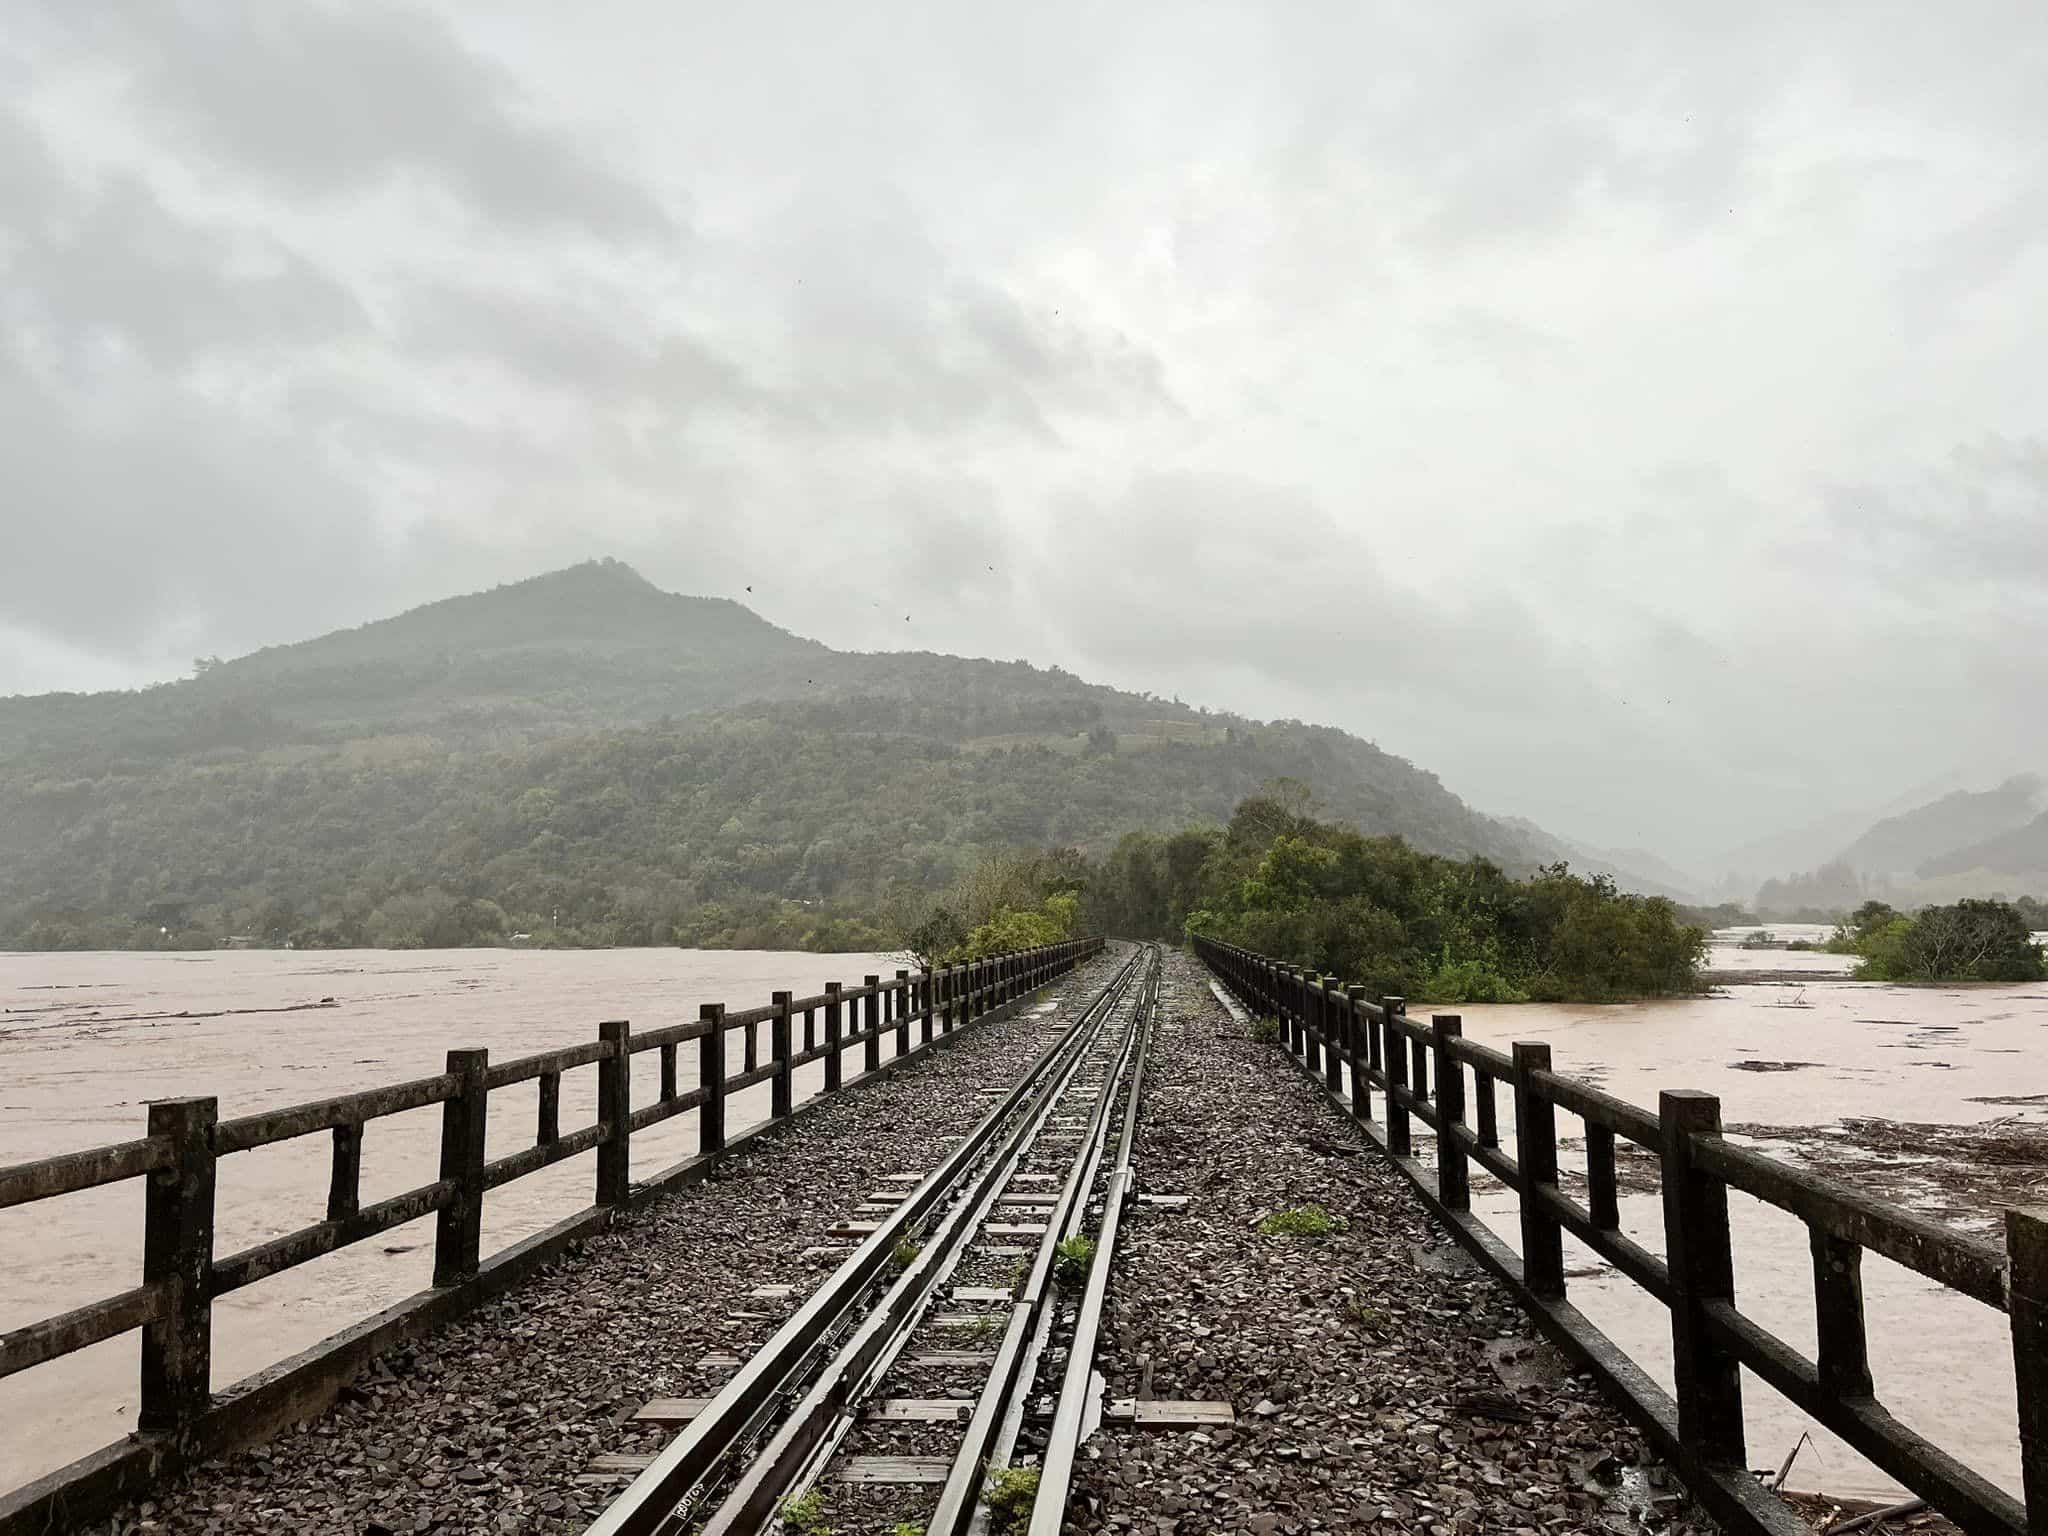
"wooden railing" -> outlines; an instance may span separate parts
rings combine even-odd
[[[1463,1038],[1458,1015],[1436,1014],[1427,1027],[1408,1018],[1401,997],[1379,997],[1244,950],[1198,938],[1195,951],[1251,1013],[1278,1020],[1283,1047],[1410,1177],[1454,1236],[1509,1285],[1548,1332],[1593,1371],[1674,1462],[1724,1529],[1790,1535],[1807,1531],[1746,1469],[1740,1373],[1745,1368],[1973,1536],[2048,1530],[2048,1212],[2008,1211],[2004,1251],[1828,1177],[1784,1163],[1723,1137],[1718,1098],[1701,1092],[1663,1091],[1655,1114],[1553,1071],[1547,1044],[1518,1041],[1507,1055]],[[1860,1267],[1868,1250],[2009,1316],[2015,1366],[2025,1501],[2016,1498],[1892,1416],[1875,1395],[1869,1366]],[[1811,1234],[1817,1349],[1812,1360],[1737,1309],[1728,1210],[1731,1188],[1799,1218]],[[1666,1393],[1566,1300],[1562,1237],[1567,1232],[1662,1304],[1671,1316],[1675,1394]],[[1633,1142],[1659,1159],[1665,1255],[1652,1253],[1620,1231],[1615,1139]],[[1501,1242],[1469,1209],[1473,1164],[1518,1195],[1520,1254]],[[1588,1196],[1582,1205],[1559,1188],[1557,1111],[1583,1120]],[[1507,1096],[1515,1153],[1501,1149],[1498,1091]],[[1416,1121],[1434,1136],[1433,1167],[1416,1157]]]
[[[596,1152],[595,1203],[556,1227],[575,1236],[598,1228],[640,1193],[629,1173],[632,1134],[698,1109],[699,1154],[654,1182],[703,1166],[728,1147],[726,1104],[731,1094],[763,1082],[771,1084],[769,1130],[792,1115],[794,1069],[822,1060],[825,1095],[842,1088],[847,1052],[860,1048],[860,1078],[882,1070],[881,1040],[893,1033],[894,1063],[1057,978],[1103,948],[1101,939],[1083,939],[939,969],[905,970],[801,999],[776,991],[769,1005],[738,1012],[706,1003],[698,1019],[637,1033],[624,1021],[602,1023],[596,1040],[493,1065],[484,1049],[451,1049],[441,1075],[221,1121],[212,1096],[154,1101],[143,1138],[0,1168],[0,1210],[135,1179],[146,1180],[140,1285],[0,1335],[0,1379],[137,1329],[141,1331],[138,1441],[151,1475],[169,1462],[255,1438],[269,1426],[221,1419],[252,1394],[234,1387],[217,1399],[209,1388],[214,1299],[431,1213],[436,1216],[433,1287],[452,1296],[508,1255],[480,1256],[485,1193],[584,1152]],[[324,1131],[331,1136],[331,1172],[324,1219],[225,1257],[214,1254],[215,1171],[222,1158]],[[0,1499],[0,1532],[66,1528],[138,1482],[118,1445]],[[366,1207],[359,1198],[364,1131],[377,1120],[435,1105],[442,1107],[439,1165],[433,1181]],[[487,1161],[485,1133],[491,1094],[536,1081],[536,1131],[531,1145]],[[564,1133],[558,1124],[562,1077],[586,1066],[597,1071],[596,1122]],[[659,1052],[659,1095],[638,1109],[631,1104],[632,1057]],[[264,1401],[303,1410],[309,1393],[264,1381]],[[678,1084],[679,1051],[695,1042],[695,1086]],[[742,1069],[727,1073],[727,1038],[743,1033]],[[336,1366],[337,1352],[314,1349],[302,1363],[310,1370]],[[438,1321],[449,1308],[428,1306],[416,1314]],[[529,1240],[521,1256],[547,1256]]]

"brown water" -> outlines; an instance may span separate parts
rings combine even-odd
[[[893,977],[896,957],[666,950],[225,953],[0,955],[0,1165],[143,1135],[147,1099],[216,1094],[224,1118],[441,1072],[449,1047],[484,1046],[499,1060],[594,1038],[600,1019],[628,1018],[639,1030],[696,1018],[701,1002],[762,1006],[777,988],[814,996],[831,979],[856,986],[867,973]],[[223,1297],[215,1307],[214,1386],[225,1387],[430,1283],[434,1224],[431,1216]],[[140,1180],[0,1212],[0,1331],[127,1289],[140,1279]],[[125,1434],[134,1420],[139,1335],[130,1334],[0,1381],[0,1489],[9,1488]],[[330,1143],[323,1134],[231,1156],[219,1168],[216,1252],[221,1256],[324,1218]],[[591,1203],[595,1158],[588,1153],[494,1191],[485,1203],[484,1252],[494,1252]],[[438,1153],[439,1107],[371,1122],[364,1139],[364,1204],[431,1181]],[[533,1142],[537,1087],[528,1083],[493,1094],[488,1156],[499,1157]],[[633,1137],[634,1177],[645,1177],[696,1150],[696,1115],[684,1114]],[[564,1076],[559,1113],[564,1134],[595,1120],[595,1070],[586,1066]],[[727,1111],[731,1131],[767,1117],[767,1084],[734,1096]],[[635,1057],[634,1103],[658,1095],[659,1052]],[[822,1086],[822,1062],[798,1070],[797,1098]],[[735,1031],[728,1050],[735,1071],[745,1046]]]
[[[1661,1089],[1691,1088],[1720,1095],[1725,1124],[1820,1127],[1853,1117],[1968,1125],[2014,1115],[2039,1126],[2048,1107],[1987,1104],[1982,1099],[2048,1095],[2048,986],[1908,988],[1848,981],[1841,957],[1715,946],[1716,968],[1810,970],[1811,984],[1734,986],[1702,999],[1608,1007],[1553,1005],[1460,1007],[1466,1035],[1503,1049],[1514,1040],[1548,1040],[1559,1072],[1590,1079],[1619,1098],[1653,1108]],[[1871,1365],[1879,1398],[1903,1421],[2017,1494],[2020,1474],[2010,1339],[2005,1316],[1880,1257],[1866,1256],[1864,1271]],[[1736,1192],[1731,1198],[1738,1303],[1747,1314],[1811,1357],[1816,1344],[1807,1230],[1796,1219]],[[1816,1442],[1800,1454],[1790,1486],[1879,1497],[1897,1487],[1745,1372],[1744,1395],[1750,1465],[1775,1468],[1803,1431]],[[1570,1300],[1670,1388],[1670,1326],[1663,1308],[1566,1236]],[[1623,1230],[1652,1251],[1663,1252],[1660,1198],[1654,1194],[1622,1195]],[[1517,1243],[1513,1198],[1474,1168],[1474,1204],[1505,1239]],[[1742,1060],[1815,1063],[1797,1070],[1762,1072],[1735,1067]],[[2001,1242],[1988,1210],[1966,1230]],[[1560,1137],[1581,1135],[1577,1117],[1559,1114]],[[1584,1172],[1582,1148],[1569,1148],[1560,1162]]]

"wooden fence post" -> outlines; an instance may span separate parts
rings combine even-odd
[[[2023,1487],[2030,1531],[2048,1526],[2048,1207],[2007,1211],[2006,1242],[2010,1265],[2009,1310],[2018,1395]]]
[[[1432,1017],[1432,1047],[1435,1060],[1437,1129],[1437,1172],[1439,1199],[1448,1208],[1462,1211],[1469,1208],[1469,1169],[1464,1145],[1458,1134],[1464,1119],[1464,1067],[1451,1054],[1452,1044],[1462,1036],[1462,1016],[1437,1014]]]
[[[1350,1047],[1352,1052],[1352,1115],[1357,1122],[1368,1122],[1371,1117],[1371,1093],[1367,1042],[1370,1026],[1364,986],[1354,985],[1347,988],[1352,1022]]]
[[[1705,1303],[1734,1300],[1732,1250],[1725,1184],[1696,1168],[1691,1152],[1695,1136],[1720,1133],[1720,1103],[1714,1094],[1669,1089],[1659,1095],[1666,1253],[1672,1293],[1673,1362],[1681,1446],[1702,1465],[1745,1466],[1746,1461],[1738,1360],[1715,1336],[1706,1323]]]
[[[929,1044],[933,1037],[933,1028],[935,997],[933,968],[928,964],[920,968],[919,992],[920,1020],[919,1036],[921,1044]]]
[[[880,1007],[881,1003],[880,976],[871,974],[864,977],[864,986],[867,990],[863,1003],[863,1072],[870,1073],[878,1071],[880,1066]]]
[[[210,1402],[211,1338],[210,1292],[216,1176],[212,1137],[217,1118],[217,1100],[211,1096],[151,1101],[147,1114],[148,1135],[167,1141],[173,1161],[146,1177],[142,1283],[159,1287],[164,1298],[161,1315],[142,1329],[138,1430],[176,1434],[194,1426]]]
[[[452,1200],[437,1213],[433,1283],[438,1288],[474,1279],[479,1266],[487,1117],[487,1050],[459,1049],[447,1052],[446,1070],[461,1080],[457,1096],[444,1102],[439,1177],[457,1185]]]
[[[610,1052],[598,1062],[598,1120],[607,1127],[606,1138],[598,1147],[596,1205],[616,1209],[625,1207],[630,1197],[630,1131],[631,1080],[630,1025],[628,1021],[608,1021],[600,1024],[600,1037]]]
[[[1320,974],[1304,970],[1299,973],[1301,1002],[1304,1021],[1304,1042],[1303,1065],[1311,1077],[1321,1074],[1323,1058],[1322,1045],[1327,1031],[1327,1021],[1322,1017],[1323,983]]]
[[[1815,1282],[1817,1336],[1816,1369],[1821,1389],[1840,1399],[1872,1396],[1873,1382],[1869,1368],[1861,1271],[1862,1245],[1836,1237],[1815,1226],[1808,1227]]]
[[[1324,975],[1321,980],[1321,995],[1318,1006],[1323,1023],[1326,1087],[1331,1094],[1341,1097],[1343,1089],[1343,1043],[1346,1033],[1343,1014],[1340,1010],[1338,983],[1334,976]]]
[[[699,1109],[700,1156],[723,1151],[726,1141],[725,1005],[721,1003],[700,1004],[700,1018],[710,1026],[700,1038],[699,1079],[705,1098]]]
[[[1394,1022],[1405,1010],[1405,999],[1386,995],[1382,1000],[1380,1031],[1387,1104],[1387,1137],[1389,1154],[1399,1157],[1413,1156],[1409,1110],[1399,1100],[1399,1092],[1405,1088],[1407,1053],[1404,1039]]]
[[[346,1220],[360,1212],[360,1186],[361,1154],[364,1126],[360,1123],[348,1123],[332,1127],[330,1182],[326,1212],[328,1221]]]
[[[771,1080],[771,1118],[786,1119],[792,1112],[792,993],[788,991],[775,991],[770,999],[776,1011],[771,1023],[771,1051],[776,1070]]]
[[[1524,1283],[1534,1295],[1544,1298],[1562,1297],[1565,1291],[1562,1252],[1562,1231],[1555,1218],[1539,1206],[1537,1191],[1542,1187],[1556,1188],[1558,1172],[1554,1105],[1533,1091],[1531,1074],[1551,1069],[1551,1051],[1547,1043],[1522,1041],[1513,1043],[1516,1155],[1522,1186],[1519,1197]]]
[[[825,1075],[824,1090],[829,1093],[840,1089],[842,1073],[840,1043],[841,1031],[841,984],[835,981],[826,983],[824,1059]]]
[[[899,1057],[907,1055],[911,1048],[909,1029],[909,1021],[912,999],[912,989],[908,969],[898,969],[895,973],[896,985],[892,993],[895,1012],[895,1055]]]
[[[551,1145],[560,1140],[560,1118],[559,1114],[561,1073],[557,1071],[543,1072],[538,1081],[536,1142],[541,1145]],[[598,1070],[601,1079],[603,1068],[601,1062]]]

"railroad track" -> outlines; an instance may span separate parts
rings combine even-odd
[[[1077,1449],[1100,1415],[1092,1363],[1118,1221],[1131,1180],[1130,1153],[1159,980],[1159,950],[1139,947],[1025,1074],[935,1168],[899,1176],[840,1227],[859,1244],[712,1398],[678,1407],[687,1423],[587,1530],[587,1536],[731,1536],[782,1529],[802,1533],[833,1527],[958,1536],[969,1531],[1048,1536],[1059,1531]]]

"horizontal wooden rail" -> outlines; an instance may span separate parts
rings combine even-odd
[[[729,1012],[720,1004],[704,1004],[699,1017],[636,1033],[623,1021],[607,1021],[594,1039],[493,1064],[483,1050],[451,1051],[441,1074],[218,1122],[213,1098],[152,1102],[147,1137],[0,1168],[0,1210],[134,1179],[146,1179],[143,1284],[130,1291],[0,1334],[0,1378],[140,1328],[143,1335],[139,1429],[149,1454],[130,1464],[109,1448],[0,1501],[0,1536],[84,1520],[96,1494],[158,1476],[202,1443],[226,1443],[212,1430],[223,1402],[210,1391],[213,1299],[425,1216],[435,1217],[434,1287],[440,1295],[475,1297],[480,1276],[515,1252],[485,1260],[478,1249],[486,1193],[585,1152],[596,1154],[596,1202],[556,1226],[559,1233],[593,1231],[633,1198],[631,1135],[687,1112],[698,1111],[701,1159],[724,1155],[728,1096],[760,1083],[771,1083],[769,1128],[800,1112],[790,1087],[796,1066],[823,1059],[827,1093],[913,1058],[953,1030],[1043,986],[1102,950],[1103,940],[1090,938],[844,987],[804,1000],[779,992],[769,1005]],[[214,1187],[218,1159],[325,1131],[332,1137],[325,1219],[224,1257],[214,1257]],[[380,1119],[438,1105],[442,1115],[439,1175],[429,1183],[365,1207],[360,1200],[365,1131]],[[536,1081],[533,1144],[492,1159],[484,1152],[490,1094]],[[597,1122],[563,1135],[559,1124],[562,1075],[585,1067],[597,1072]],[[660,1053],[661,1093],[637,1109],[632,1102],[632,1057]],[[686,1091],[679,1083],[681,1047],[695,1041],[698,1081]],[[728,1070],[728,1035],[744,1036],[744,1065]],[[893,1031],[896,1055],[883,1063],[879,1042]],[[827,1026],[822,1043],[813,1038],[820,1012]],[[859,1051],[852,1076],[844,1067],[848,1051]]]
[[[1410,1019],[1400,998],[1367,1001],[1360,990],[1241,949],[1197,937],[1195,951],[1250,1013],[1277,1021],[1279,1046],[1347,1112],[1415,1185],[1454,1236],[1506,1282],[1548,1332],[1586,1365],[1679,1466],[1696,1494],[1726,1530],[1787,1536],[1805,1529],[1746,1470],[1740,1389],[1746,1368],[1973,1536],[2009,1536],[2048,1528],[2048,1213],[2009,1211],[2005,1251],[1864,1193],[1846,1181],[1784,1163],[1722,1134],[1719,1101],[1703,1093],[1665,1092],[1655,1113],[1551,1069],[1549,1046],[1525,1041],[1507,1055],[1464,1039],[1457,1015]],[[1876,1397],[1869,1372],[1859,1264],[1866,1249],[2011,1316],[2026,1498],[2015,1498],[1891,1415]],[[1812,1361],[1737,1309],[1727,1204],[1731,1188],[1802,1219],[1812,1236],[1818,1357]],[[1676,1394],[1667,1394],[1566,1301],[1561,1239],[1567,1232],[1665,1307],[1671,1316]],[[1659,1256],[1620,1232],[1616,1138],[1657,1154],[1665,1252]],[[1475,1164],[1517,1196],[1521,1250],[1510,1250],[1470,1213],[1466,1171]],[[1587,1198],[1583,1204],[1559,1188],[1557,1110],[1585,1123]],[[1500,1149],[1495,1085],[1513,1095],[1515,1153]],[[1419,1156],[1413,1125],[1434,1131],[1434,1163]],[[1468,1124],[1467,1071],[1478,1124]],[[1372,1120],[1377,1092],[1385,1129]]]

